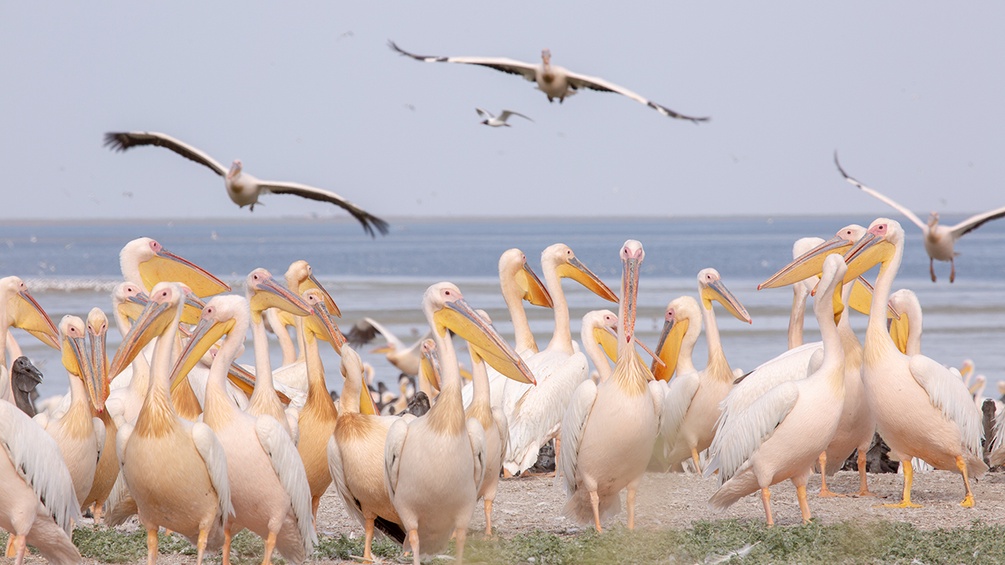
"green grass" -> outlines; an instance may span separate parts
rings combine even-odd
[[[492,564],[532,563],[538,565],[633,563],[702,563],[711,562],[750,563],[912,563],[1005,562],[1005,525],[991,525],[975,522],[968,527],[952,529],[920,530],[909,524],[883,521],[829,525],[787,526],[768,528],[760,521],[723,520],[712,522],[700,522],[687,529],[629,531],[621,526],[599,535],[590,529],[574,535],[560,535],[541,531],[498,539],[484,539],[474,533],[468,540],[465,557],[469,562]],[[103,528],[84,527],[76,529],[73,539],[84,557],[111,563],[136,562],[146,557],[145,533],[124,534]],[[363,553],[363,539],[322,535],[313,558],[348,560]],[[234,538],[232,559],[235,564],[259,563],[263,548],[262,539],[245,531]],[[162,554],[194,555],[194,549],[183,537],[161,535],[159,549]],[[394,562],[401,556],[401,548],[391,541],[379,538],[374,541],[374,554]],[[728,555],[747,547],[749,551],[742,559]],[[0,531],[0,545],[6,542],[7,534]],[[217,554],[209,557],[213,563],[221,560]]]

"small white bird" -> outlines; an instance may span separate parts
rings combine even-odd
[[[492,127],[502,127],[500,126],[512,127],[506,122],[511,115],[519,116],[533,122],[534,120],[524,115],[517,112],[504,109],[498,117],[481,108],[475,108],[478,115],[483,118],[482,124]]]

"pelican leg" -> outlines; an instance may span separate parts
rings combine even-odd
[[[771,509],[770,500],[771,496],[769,488],[762,488],[761,493],[762,502],[765,512],[767,525],[771,528],[774,524],[773,517]]]
[[[629,530],[634,529],[634,525],[635,503],[637,484],[628,484],[626,501],[628,517],[627,522],[627,526]]]
[[[934,259],[930,257],[930,270],[931,280],[936,283],[936,276],[934,272]]]
[[[8,557],[15,557],[15,565],[22,565],[23,563],[26,552],[26,535],[11,535],[8,540]]]
[[[811,515],[808,503],[805,483],[796,487],[798,500],[804,525],[810,523],[811,519]]]
[[[95,524],[102,522],[103,514],[103,501],[95,501],[90,508],[91,513]]]
[[[232,540],[232,536],[229,524],[224,528],[224,542],[222,548],[222,561],[223,565],[230,565],[230,559]]]
[[[197,565],[201,565],[205,552],[206,546],[207,546],[209,530],[207,529],[200,529],[197,541]]]
[[[602,533],[602,528],[600,519],[599,508],[599,495],[595,490],[591,490],[589,493],[593,512],[595,521],[595,527],[598,533]]]
[[[491,521],[493,500],[488,498],[484,499],[484,508],[486,525],[485,528],[485,537],[491,537],[492,533],[492,525]]]
[[[148,556],[147,561],[148,565],[153,565],[156,563],[158,552],[158,542],[157,527],[153,527],[147,526],[147,540]]]
[[[7,558],[11,558],[15,556],[14,541],[14,536],[10,536],[7,541],[5,550],[4,555]]]
[[[911,502],[911,491],[913,480],[913,469],[910,457],[902,462],[904,477],[903,497],[901,502],[896,504],[884,504],[883,507],[898,508],[915,508],[922,506]]]
[[[410,545],[411,550],[413,555],[413,565],[421,565],[420,557],[419,542],[419,535],[417,529],[413,529],[408,532],[408,537]]]
[[[691,446],[691,452],[692,458],[697,474],[701,475],[702,472],[700,464],[700,460],[698,452],[694,446]]]
[[[456,559],[458,564],[463,563],[463,555],[467,531],[466,527],[458,527],[455,531],[455,543]]]
[[[857,466],[860,479],[860,490],[857,496],[862,497],[874,497],[876,494],[868,490],[867,479],[867,451],[860,448],[858,449]]]
[[[826,450],[819,455],[819,465],[821,472],[821,488],[818,496],[826,498],[831,497],[841,497],[845,495],[835,493],[828,488],[826,482],[826,463],[827,461]]]
[[[365,536],[364,561],[367,562],[372,562],[372,543],[374,535],[374,517],[368,514],[365,521]]]
[[[956,465],[963,477],[966,493],[964,500],[960,504],[962,507],[971,508],[975,505],[975,500],[972,492],[968,474],[968,470],[966,462],[962,456],[956,456]]]
[[[312,511],[314,526],[316,532],[317,526],[317,515],[318,509],[320,504],[321,496],[312,497]]]
[[[271,557],[275,549],[277,541],[277,532],[274,531],[270,531],[266,540],[262,565],[271,565]]]
[[[956,259],[952,258],[950,260],[951,264],[950,283],[953,283],[955,279],[955,260]]]

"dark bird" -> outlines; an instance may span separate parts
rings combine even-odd
[[[34,400],[38,395],[35,388],[42,382],[43,376],[40,370],[36,368],[26,356],[20,356],[14,362],[11,369],[11,375],[16,406],[31,418],[37,414],[34,405]]]

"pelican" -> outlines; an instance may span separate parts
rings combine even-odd
[[[498,117],[481,108],[476,108],[476,112],[483,120],[481,124],[493,127],[511,127],[509,123],[507,123],[508,118],[513,115],[519,116],[533,122],[532,119],[524,115],[514,111],[504,109]]]
[[[903,255],[904,229],[894,220],[879,218],[871,224],[866,234],[845,255],[850,277],[880,264],[864,345],[863,377],[870,406],[876,416],[879,433],[891,448],[891,457],[899,457],[903,465],[904,479],[903,500],[895,507],[914,507],[910,497],[913,477],[911,458],[917,457],[940,469],[956,471],[962,475],[966,492],[962,507],[972,507],[975,502],[968,477],[982,475],[988,468],[981,458],[982,421],[980,413],[963,383],[944,366],[921,354],[908,356],[898,351],[886,327],[885,307]]]
[[[289,431],[271,414],[254,415],[243,412],[228,395],[226,385],[230,365],[241,352],[251,318],[248,300],[235,294],[212,298],[203,310],[201,319],[173,371],[173,378],[182,378],[222,335],[226,337],[212,364],[207,385],[203,422],[216,434],[226,454],[228,479],[235,514],[224,521],[224,563],[229,563],[231,536],[247,528],[265,539],[264,564],[271,563],[272,552],[277,549],[287,560],[300,564],[311,554],[316,540],[311,513],[310,492],[304,467]],[[285,308],[292,295],[276,283],[272,291]],[[265,310],[262,303],[253,307],[258,311]],[[255,270],[248,278],[264,274]],[[255,301],[268,302],[259,294]]]
[[[405,542],[405,532],[400,518],[395,510],[383,480],[384,448],[387,433],[392,424],[400,418],[396,416],[381,416],[361,413],[361,395],[369,396],[362,384],[362,363],[358,354],[347,345],[343,345],[341,357],[345,381],[339,403],[339,417],[336,423],[333,437],[329,439],[327,447],[328,462],[332,478],[348,512],[365,527],[364,561],[372,561],[372,543],[375,527],[401,544]]]
[[[116,375],[139,354],[141,348],[158,336],[151,363],[151,383],[143,406],[134,425],[119,425],[117,449],[121,465],[121,473],[137,506],[140,521],[147,530],[148,564],[155,564],[157,556],[157,531],[160,526],[179,532],[193,542],[197,549],[197,563],[201,563],[205,550],[220,547],[224,522],[233,512],[225,451],[212,429],[203,422],[193,423],[178,417],[170,400],[171,357],[185,301],[185,290],[178,283],[158,283],[151,291],[150,300],[117,351],[109,370],[109,375]]]
[[[581,336],[584,352],[593,364],[597,371],[599,381],[606,381],[613,372],[609,361],[610,357],[616,360],[617,354],[617,344],[616,335],[618,323],[617,315],[609,310],[597,310],[586,313],[582,319]]]
[[[374,228],[385,236],[388,232],[388,223],[355,205],[336,193],[299,183],[261,180],[244,172],[241,160],[235,158],[229,170],[204,152],[179,140],[159,132],[110,132],[105,134],[104,145],[116,151],[125,151],[133,147],[152,145],[166,148],[185,158],[209,168],[224,179],[227,193],[231,200],[240,207],[248,206],[252,212],[262,194],[290,194],[317,201],[328,202],[345,210],[360,222],[366,233],[375,238]]]
[[[527,470],[536,462],[540,447],[558,434],[563,415],[578,385],[589,377],[589,363],[586,355],[576,350],[571,335],[569,308],[562,287],[562,278],[571,278],[606,300],[617,302],[618,296],[580,261],[566,244],[559,243],[548,247],[542,253],[542,271],[548,293],[552,299],[555,323],[553,335],[547,347],[526,360],[539,384],[535,387],[507,382],[504,391],[504,410],[510,425],[510,446],[503,465],[511,475]]]
[[[669,382],[675,373],[681,376],[698,373],[691,357],[702,327],[702,311],[696,300],[689,296],[681,296],[669,302],[664,313],[664,324],[657,345],[657,354],[663,363],[662,368],[654,361],[651,370],[655,379]]]
[[[24,561],[27,543],[33,546],[51,563],[62,565],[79,564],[82,558],[70,538],[73,521],[80,519],[79,505],[70,475],[55,440],[12,403],[0,401],[0,466],[0,527],[11,533],[10,548],[14,553],[15,565],[21,565]]]
[[[813,305],[824,343],[823,362],[814,373],[803,379],[785,382],[769,390],[759,399],[737,414],[724,412],[721,425],[717,433],[706,475],[719,470],[720,487],[708,502],[716,510],[724,510],[742,497],[760,490],[768,526],[774,525],[770,502],[769,487],[788,478],[796,487],[803,523],[808,523],[811,517],[806,494],[806,485],[813,463],[827,447],[838,426],[844,395],[844,352],[837,328],[837,317],[843,308],[838,292],[847,268],[839,255],[825,259],[820,285],[822,289]]]
[[[15,327],[26,330],[47,345],[60,350],[59,334],[52,321],[28,290],[27,286],[19,277],[10,276],[0,279],[0,343],[7,344],[10,336],[9,329]],[[9,367],[6,357],[6,347],[0,347],[0,400],[13,403],[14,397],[11,387]]]
[[[567,497],[564,514],[580,523],[589,523],[591,517],[597,531],[602,532],[601,520],[620,512],[620,491],[627,487],[628,529],[634,529],[635,492],[647,466],[660,425],[661,399],[657,388],[648,385],[653,376],[635,353],[634,339],[639,271],[645,254],[641,243],[635,240],[627,240],[620,252],[623,265],[618,335],[618,357],[612,376],[598,384],[588,379],[579,385],[562,421],[561,434],[563,448],[558,456],[558,470],[565,478]]]
[[[851,184],[895,209],[904,215],[922,230],[924,241],[924,247],[930,259],[930,273],[932,281],[936,283],[936,276],[934,270],[934,260],[951,262],[950,283],[955,281],[955,258],[957,254],[954,249],[956,241],[966,234],[978,228],[989,221],[1005,217],[1005,206],[970,217],[952,226],[944,226],[939,224],[939,215],[936,211],[930,214],[927,223],[923,222],[909,209],[877,191],[864,185],[846,173],[838,161],[835,152],[835,163],[843,177]]]
[[[130,241],[120,251],[120,269],[125,280],[138,285],[148,292],[159,282],[171,281],[184,283],[196,296],[205,297],[230,291],[230,286],[197,265],[167,250],[157,241],[148,237],[141,237]]]
[[[96,523],[101,520],[103,506],[108,497],[119,474],[119,462],[116,452],[115,445],[117,430],[116,424],[107,409],[95,410],[92,405],[92,416],[98,418],[104,426],[104,445],[99,447],[100,454],[90,492],[80,500],[82,508],[90,507]],[[109,363],[106,353],[106,338],[108,327],[108,318],[100,308],[93,308],[88,314],[86,325],[88,347],[88,359],[95,382],[100,383],[107,401],[109,383],[108,378]]]
[[[665,442],[667,462],[674,466],[679,465],[690,456],[697,471],[701,471],[699,453],[707,448],[712,441],[716,421],[720,413],[719,403],[724,399],[732,388],[735,378],[722,349],[712,302],[717,301],[733,316],[748,323],[753,323],[745,308],[726,287],[716,269],[706,268],[699,272],[697,278],[708,349],[708,363],[703,371],[684,374],[678,367],[677,378],[672,380],[664,398],[662,427],[661,431]]]
[[[375,349],[370,353],[381,353],[385,355],[388,361],[403,374],[413,377],[418,376],[421,357],[421,341],[429,336],[428,332],[411,345],[407,345],[381,324],[372,318],[365,317],[355,323],[346,337],[351,346],[359,347],[370,342],[379,334],[387,341],[384,346]]]
[[[484,321],[464,299],[459,289],[451,283],[443,282],[430,286],[424,294],[422,306],[433,333],[442,366],[442,386],[438,401],[425,416],[409,421],[402,419],[392,424],[386,439],[384,478],[391,500],[404,526],[413,555],[413,564],[420,565],[420,555],[438,552],[446,545],[452,532],[456,539],[457,562],[462,562],[467,529],[484,475],[485,443],[483,428],[476,419],[466,419],[461,401],[461,381],[455,349],[448,331],[452,331],[480,350],[479,355],[509,377],[519,381],[533,383],[534,378],[524,363],[491,326]]]
[[[33,365],[28,357],[21,355],[16,358],[12,364],[10,369],[12,389],[14,393],[14,404],[29,417],[33,417],[36,413],[32,397],[38,395],[36,388],[42,381],[43,375],[39,369]]]
[[[581,88],[604,92],[612,92],[622,95],[647,106],[666,116],[698,123],[710,119],[706,117],[693,117],[684,115],[651,101],[632,91],[601,78],[593,77],[572,72],[562,67],[551,64],[551,52],[547,48],[541,52],[542,61],[540,65],[504,58],[480,57],[451,57],[418,55],[405,51],[390,40],[389,45],[391,49],[401,54],[423,62],[444,62],[479,65],[522,77],[529,81],[537,83],[538,89],[545,93],[551,103],[557,98],[561,104],[567,96],[575,94]]]

